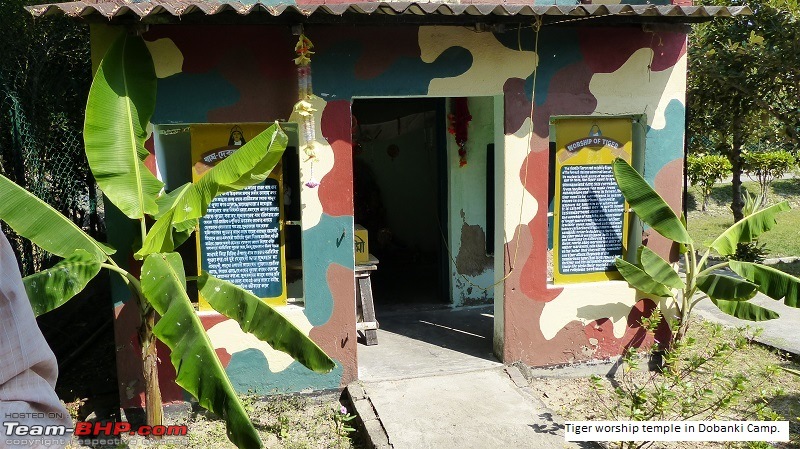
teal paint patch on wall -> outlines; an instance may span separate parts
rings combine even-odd
[[[544,29],[539,36],[539,60],[536,84],[536,104],[541,105],[546,102],[550,84],[553,78],[558,71],[569,65],[584,60],[580,48],[579,36],[577,29],[550,30]],[[494,33],[495,37],[506,47],[515,50],[534,51],[537,36],[529,25],[518,30],[510,26],[505,33]],[[533,85],[533,72],[525,81],[525,92],[529,99],[532,95]]]
[[[683,145],[685,122],[685,107],[679,100],[673,99],[668,104],[665,110],[665,116],[666,126],[662,129],[654,129],[649,127],[646,136],[644,177],[650,185],[654,185],[656,176],[660,170],[670,162],[683,157]]]
[[[310,229],[303,231],[303,255],[304,265],[303,270],[305,294],[305,313],[310,323],[314,326],[324,325],[331,317],[333,310],[333,297],[327,281],[327,273],[330,263],[336,263],[350,269],[354,268],[353,216],[343,216],[333,217],[323,213],[319,224]]]
[[[335,389],[340,387],[343,370],[341,364],[337,362],[335,368],[330,373],[322,374],[312,371],[295,361],[290,364],[285,370],[277,373],[270,372],[268,361],[262,352],[256,349],[247,349],[232,355],[226,371],[235,390],[239,393],[251,393],[260,394],[297,392],[308,389]]]
[[[363,50],[363,45],[357,41],[350,40],[341,42],[327,50],[316,55],[312,64],[314,88],[317,95],[329,101],[335,99],[348,99],[361,96],[381,97],[402,96],[426,96],[431,79],[454,77],[464,73],[471,67],[473,60],[471,53],[462,47],[447,48],[433,63],[428,64],[417,58],[399,57],[388,67],[386,71],[375,77],[367,79],[360,79],[355,76],[355,67]]]
[[[167,123],[203,123],[208,121],[208,112],[214,109],[235,104],[240,100],[240,92],[216,70],[201,74],[181,73],[158,80],[158,88],[156,109],[151,122],[156,124]]]

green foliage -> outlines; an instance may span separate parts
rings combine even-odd
[[[783,419],[762,400],[752,400],[780,392],[769,384],[779,370],[775,365],[742,370],[737,366],[736,355],[750,346],[753,337],[747,328],[725,331],[720,324],[702,322],[697,333],[701,338],[691,334],[680,340],[674,339],[672,344],[666,349],[656,344],[646,350],[630,349],[620,358],[621,369],[611,383],[598,376],[592,376],[595,409],[603,420],[672,421],[718,419],[741,419],[745,415],[750,419],[777,420]],[[655,309],[651,316],[642,318],[642,326],[651,335],[662,320],[659,309]],[[648,372],[640,367],[643,357],[660,360],[660,369]],[[650,442],[622,442],[617,447],[640,448],[649,446]]]
[[[25,279],[33,308],[39,313],[58,307],[80,292],[102,267],[120,275],[133,293],[143,322],[140,333],[149,425],[161,424],[160,401],[154,336],[171,348],[170,358],[176,370],[176,382],[196,398],[202,406],[225,418],[229,438],[240,448],[262,447],[259,436],[239,400],[189,299],[183,261],[172,249],[186,241],[215,195],[253,185],[266,178],[278,162],[286,146],[287,137],[277,124],[255,137],[227,160],[206,172],[205,181],[185,186],[176,193],[159,197],[161,183],[144,167],[146,129],[155,103],[155,80],[149,53],[141,38],[122,35],[112,46],[100,67],[87,102],[86,149],[92,170],[111,202],[140,224],[143,242],[150,250],[137,252],[144,259],[141,280],[109,258],[114,250],[92,238],[52,208],[6,178],[0,176],[0,219],[38,246],[66,259],[52,269]],[[243,330],[292,356],[308,368],[320,372],[329,372],[335,363],[311,340],[282,315],[240,287],[218,280],[204,273],[199,280],[204,297],[218,310],[239,322]],[[159,218],[148,232],[147,223]],[[190,214],[189,207],[196,207],[194,214]],[[156,325],[155,312],[161,316]]]
[[[742,155],[744,171],[753,179],[759,183],[760,189],[760,196],[765,200],[768,195],[769,188],[774,180],[780,178],[792,170],[797,166],[797,162],[794,156],[790,153],[786,151],[769,151],[767,152],[746,152]]]
[[[613,171],[621,192],[641,220],[665,237],[677,243],[685,244],[687,249],[683,254],[687,277],[679,283],[671,276],[666,274],[668,263],[646,248],[640,248],[638,266],[618,258],[615,263],[624,279],[633,287],[649,295],[675,299],[677,321],[670,326],[677,341],[685,335],[693,307],[707,296],[721,311],[739,318],[753,321],[777,318],[777,313],[747,302],[757,290],[776,300],[784,299],[785,304],[794,307],[800,307],[797,299],[800,284],[800,280],[782,272],[761,265],[730,260],[710,267],[705,266],[712,248],[725,257],[734,254],[739,244],[753,241],[776,225],[775,215],[789,209],[788,202],[783,202],[751,214],[722,232],[711,244],[699,261],[695,252],[694,243],[688,235],[685,225],[662,199],[625,160],[618,158],[613,162]],[[744,279],[723,275],[717,272],[729,267]],[[706,294],[695,298],[698,291]]]
[[[799,143],[800,119],[800,54],[796,43],[800,41],[800,10],[796,1],[772,0],[758,0],[753,2],[710,0],[703,4],[721,6],[746,4],[754,11],[755,15],[734,17],[729,20],[711,21],[693,26],[688,49],[687,110],[687,140],[694,151],[712,151],[725,155],[732,163],[734,178],[732,185],[734,211],[740,206],[740,178],[743,168],[741,158],[743,149],[752,146],[767,146],[772,148],[791,149]],[[736,220],[741,217],[735,211]]]
[[[702,197],[702,210],[706,211],[707,201],[714,185],[731,174],[732,166],[728,159],[719,155],[689,155],[687,159],[687,173],[692,184],[699,186]]]

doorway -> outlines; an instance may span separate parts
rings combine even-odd
[[[356,223],[368,230],[369,252],[379,260],[378,269],[371,277],[377,314],[414,309],[441,308],[451,303],[448,276],[448,261],[443,242],[447,235],[447,185],[445,100],[436,98],[400,98],[396,99],[358,99],[353,101],[354,167],[354,214]]]
[[[495,145],[493,98],[480,98],[472,102],[472,152],[469,166],[459,165],[458,147],[448,133],[448,111],[455,102],[445,98],[386,98],[382,99],[355,99],[352,104],[353,128],[354,213],[356,224],[367,228],[369,252],[378,259],[377,270],[371,272],[371,283],[378,325],[378,345],[358,344],[359,377],[367,382],[486,368],[500,364],[493,354],[494,309],[487,294],[471,287],[470,281],[492,284],[494,255],[486,240],[493,239],[494,212],[488,206],[494,203],[486,198],[494,193],[493,165],[486,162]]]

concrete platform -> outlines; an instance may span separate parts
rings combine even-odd
[[[526,381],[515,367],[501,367],[464,373],[362,383],[348,388],[354,396],[362,395],[362,399],[353,401],[361,418],[367,417],[364,424],[374,448],[430,449],[561,448],[582,447],[564,440],[563,421],[530,392]]]
[[[377,310],[377,318],[380,325],[378,332],[378,344],[373,346],[358,345],[359,380],[368,381],[387,380],[480,370],[503,365],[492,354],[493,306],[456,309],[419,309],[398,313],[383,313]]]
[[[517,368],[503,366],[492,354],[493,311],[492,306],[458,309],[418,308],[400,313],[379,313],[378,346],[359,345],[358,350],[360,381],[350,385],[347,390],[371,447],[405,449],[561,448],[582,447],[564,441],[562,420],[533,395],[526,380]]]

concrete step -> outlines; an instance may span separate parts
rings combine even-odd
[[[562,448],[581,447],[564,441],[563,420],[550,410],[530,391],[527,381],[516,367],[502,367],[450,374],[368,382],[356,382],[347,387],[347,392],[360,418],[371,445],[378,448],[411,449],[430,449]]]

